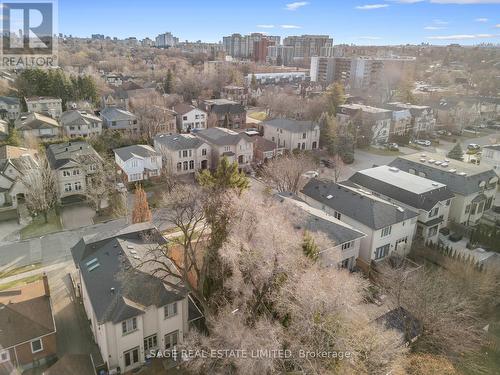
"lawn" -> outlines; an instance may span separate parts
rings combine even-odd
[[[1,284],[0,285],[0,291],[3,291],[17,286],[21,286],[30,283],[40,280],[42,277],[41,273],[37,275],[35,275],[28,277],[12,281],[7,283]]]
[[[402,153],[398,151],[393,151],[385,149],[381,149],[374,147],[369,147],[365,149],[362,150],[376,155],[385,156],[395,156],[402,155]]]
[[[51,211],[48,215],[48,221],[49,222],[45,223],[43,215],[36,216],[31,223],[25,227],[21,229],[20,234],[22,240],[35,237],[39,237],[51,233],[58,232],[62,230],[62,226],[60,217],[55,211]]]

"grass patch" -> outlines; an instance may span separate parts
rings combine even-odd
[[[8,269],[1,272],[0,273],[0,278],[4,278],[20,274],[26,272],[30,271],[35,270],[42,267],[42,263],[35,263],[33,264],[15,268]]]
[[[248,118],[249,117],[256,120],[263,121],[267,118],[267,116],[265,112],[253,112],[249,114],[248,113]]]
[[[0,284],[0,291],[3,291],[11,288],[28,284],[36,281],[41,280],[42,276],[41,274],[37,274],[39,275],[35,275],[21,279],[6,283],[2,284]]]
[[[376,155],[387,156],[395,156],[402,155],[402,153],[398,151],[393,151],[385,149],[381,149],[374,147],[369,147],[363,150],[365,151]]]
[[[56,213],[53,209],[48,215],[48,221],[46,224],[43,215],[36,216],[31,223],[25,227],[21,229],[20,234],[22,240],[31,238],[35,237],[39,237],[48,234],[58,232],[62,230],[62,226],[60,216],[56,214]]]

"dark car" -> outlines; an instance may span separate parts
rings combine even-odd
[[[454,242],[458,242],[459,241],[463,238],[463,234],[459,233],[453,233],[448,237],[450,241]]]
[[[450,234],[450,232],[449,228],[442,228],[438,231],[442,234],[446,236]]]

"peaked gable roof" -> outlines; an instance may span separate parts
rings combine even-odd
[[[56,144],[52,144],[47,147],[47,157],[52,169],[59,169],[70,163],[79,163],[87,161],[85,160],[91,161],[91,158],[100,160],[101,159],[99,155],[89,143],[81,141],[75,142],[70,141]]]
[[[159,153],[152,148],[151,146],[147,145],[132,145],[112,150],[119,156],[121,160],[126,161],[133,158],[145,158],[153,156],[159,156]]]
[[[274,128],[286,130],[295,133],[301,133],[313,130],[315,126],[318,125],[311,121],[303,121],[281,118],[277,118],[271,120],[265,121],[261,124],[264,126],[269,126]]]

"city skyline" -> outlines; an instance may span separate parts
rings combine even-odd
[[[335,44],[379,45],[428,43],[433,44],[444,44],[457,43],[468,45],[500,42],[500,18],[493,15],[500,14],[500,0],[404,0],[328,1],[275,1],[270,4],[261,0],[245,4],[223,0],[211,3],[193,0],[178,2],[164,2],[149,0],[135,3],[112,0],[105,3],[91,0],[84,3],[59,0],[59,29],[63,34],[84,37],[97,33],[120,38],[133,37],[154,39],[158,34],[169,31],[183,41],[221,42],[223,36],[235,33],[248,34],[255,31],[285,37],[290,35],[311,34],[327,34],[333,37]],[[82,19],[92,19],[91,24],[81,22]]]

